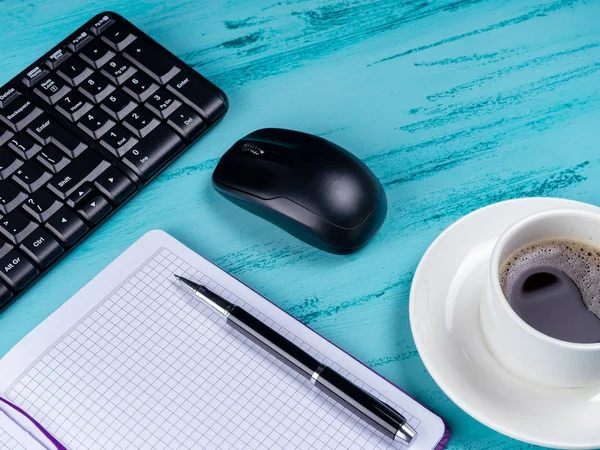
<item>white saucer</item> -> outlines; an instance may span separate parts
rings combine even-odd
[[[517,439],[539,445],[558,448],[587,449],[600,447],[600,386],[572,389],[546,387],[520,378],[501,365],[487,350],[479,321],[479,296],[486,276],[487,266],[494,244],[501,232],[520,218],[533,212],[558,207],[563,207],[600,212],[600,208],[569,200],[548,198],[532,198],[506,201],[483,208],[464,217],[445,230],[431,245],[421,260],[414,277],[410,294],[410,324],[418,352],[429,372],[439,386],[457,405],[474,418],[497,431]]]

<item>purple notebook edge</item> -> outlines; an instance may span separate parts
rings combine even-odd
[[[66,450],[68,449],[64,446],[49,432],[38,422],[31,416],[21,408],[14,404],[8,400],[0,397],[0,402],[2,402],[13,409],[18,412],[36,426],[37,429],[44,434],[47,439],[50,440],[57,450]]]

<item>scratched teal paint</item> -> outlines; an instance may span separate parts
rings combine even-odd
[[[6,353],[16,342],[64,302],[144,232],[160,227],[236,276],[387,377],[395,381],[447,419],[454,432],[449,449],[523,449],[536,448],[505,437],[481,425],[459,410],[432,381],[416,352],[408,324],[407,309],[410,280],[425,248],[445,227],[468,212],[496,201],[525,196],[559,196],[600,204],[600,127],[600,2],[593,0],[331,0],[128,1],[45,0],[36,2],[6,0],[0,3],[0,84],[9,79],[94,13],[110,9],[122,14],[229,93],[231,109],[223,121],[182,156],[0,317],[0,356]],[[222,199],[211,187],[210,176],[221,154],[242,135],[263,126],[290,127],[324,136],[357,153],[383,181],[389,201],[389,215],[379,234],[362,252],[344,257],[321,253]]]

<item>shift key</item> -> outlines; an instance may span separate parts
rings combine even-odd
[[[152,177],[166,162],[183,148],[184,143],[180,137],[165,124],[161,123],[144,138],[130,149],[122,159],[124,163],[134,171],[142,180],[146,181]]]
[[[73,160],[65,167],[53,176],[47,186],[55,195],[64,200],[68,197],[80,186],[85,182],[92,182],[105,170],[110,166],[109,162],[104,160],[93,150],[88,148],[77,158]]]

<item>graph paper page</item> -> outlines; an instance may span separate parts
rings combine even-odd
[[[196,280],[249,311],[310,353],[377,397],[383,399],[403,413],[419,434],[410,449],[427,450],[434,448],[443,436],[444,426],[441,419],[403,393],[396,387],[228,274],[195,253],[162,231],[153,231],[145,235],[11,350],[0,362],[0,394],[28,412],[69,449],[198,449],[248,448],[257,449],[294,448],[340,449],[404,448],[402,443],[389,440],[312,386],[310,382],[277,360],[226,324],[224,319],[174,282],[174,273]]]

